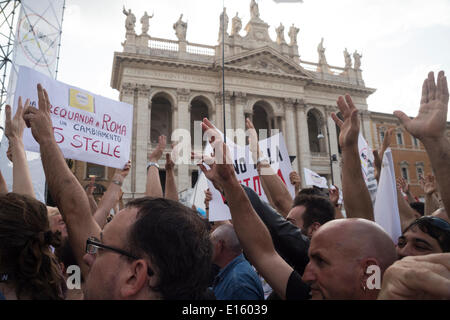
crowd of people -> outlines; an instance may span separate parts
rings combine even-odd
[[[231,213],[231,221],[209,222],[211,191],[205,190],[206,219],[196,210],[180,203],[175,181],[175,165],[170,154],[166,154],[166,178],[164,192],[156,163],[162,158],[167,142],[163,135],[148,159],[146,196],[123,203],[121,187],[130,170],[130,163],[115,172],[107,189],[98,203],[94,197],[92,184],[85,189],[70,170],[54,138],[50,113],[50,97],[41,85],[37,85],[38,107],[30,106],[30,102],[19,99],[16,114],[12,116],[11,106],[6,107],[5,133],[9,141],[8,157],[13,163],[12,191],[8,189],[0,172],[0,300],[31,299],[106,299],[223,300],[253,300],[276,299],[296,300],[319,299],[450,299],[450,143],[446,135],[446,124],[449,96],[447,80],[442,70],[436,78],[431,71],[423,84],[420,111],[414,119],[399,111],[393,112],[408,132],[423,143],[434,170],[421,182],[426,196],[423,204],[410,193],[408,183],[400,178],[396,181],[402,233],[396,244],[386,231],[374,221],[374,207],[362,174],[358,146],[360,123],[358,111],[349,95],[337,99],[340,115],[332,114],[332,118],[340,128],[339,143],[342,150],[342,184],[343,204],[339,200],[339,189],[303,188],[299,174],[293,171],[288,182],[295,186],[295,198],[291,196],[285,184],[259,150],[257,133],[250,120],[246,120],[251,150],[268,202],[263,201],[252,189],[239,183],[230,156],[230,151],[215,126],[206,117],[200,125],[215,152],[196,156],[199,168],[223,196]],[[48,207],[36,199],[26,159],[22,137],[26,127],[30,128],[34,138],[38,143],[49,192],[57,207]],[[381,150],[374,151],[377,180],[381,169],[381,160],[390,143],[391,132],[387,132]],[[73,285],[72,266],[78,267],[80,272],[80,286]]]

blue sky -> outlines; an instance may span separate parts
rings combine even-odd
[[[357,50],[363,54],[362,63],[363,75],[366,85],[378,90],[368,100],[369,110],[388,113],[398,108],[413,116],[417,114],[422,83],[429,70],[450,72],[450,0],[309,0],[304,0],[304,4],[277,4],[271,0],[259,0],[260,17],[269,24],[271,37],[275,40],[275,28],[282,22],[285,27],[286,35],[290,25],[294,23],[300,30],[298,38],[301,60],[318,62],[317,47],[321,37],[325,38],[326,55],[329,64],[344,67],[343,51],[347,47],[349,52]],[[66,0],[66,11],[64,19],[62,42],[58,79],[110,98],[118,99],[118,91],[109,87],[114,51],[122,51],[121,43],[125,35],[125,16],[122,12],[122,6],[132,10],[137,19],[136,31],[140,33],[140,18],[146,10],[149,15],[156,14],[150,21],[149,35],[162,38],[176,39],[172,26],[181,13],[188,22],[187,41],[215,45],[217,41],[222,0],[155,0],[151,1],[137,0]],[[249,19],[249,0],[224,0],[230,20],[238,12],[245,25]]]

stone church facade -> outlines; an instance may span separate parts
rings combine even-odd
[[[214,46],[192,43],[186,40],[187,23],[180,19],[173,25],[178,41],[153,37],[148,34],[148,16],[141,17],[142,31],[138,36],[135,30],[135,18],[130,9],[127,13],[126,33],[122,52],[115,52],[110,86],[120,91],[120,100],[134,106],[133,140],[131,153],[132,169],[123,186],[125,200],[145,195],[147,158],[156,145],[158,136],[164,134],[170,139],[171,133],[178,128],[189,130],[194,136],[194,123],[207,116],[219,129],[223,130],[223,100],[225,100],[225,117],[227,129],[245,129],[245,117],[251,118],[257,129],[279,129],[284,135],[289,154],[295,158],[291,166],[302,175],[304,168],[308,168],[332,180],[331,173],[335,184],[340,187],[340,153],[338,145],[338,131],[330,115],[337,111],[336,104],[337,97],[349,92],[361,114],[361,131],[370,144],[373,140],[367,99],[375,90],[365,86],[360,65],[360,55],[353,53],[354,62],[345,50],[345,67],[330,66],[327,62],[322,40],[318,47],[318,62],[301,61],[297,39],[298,29],[291,25],[289,31],[289,42],[285,39],[283,25],[276,28],[277,38],[274,42],[269,35],[269,25],[263,21],[253,3],[251,10],[251,19],[241,31],[242,22],[238,16],[232,19],[231,28],[228,28],[228,16],[220,16],[221,25],[226,29],[224,38],[219,30],[218,44]],[[179,192],[191,188],[197,177],[197,166],[185,164],[176,166],[176,178]],[[222,54],[224,50],[224,62],[225,94],[222,93]],[[85,165],[84,176],[88,177],[89,164]],[[159,163],[163,172],[165,158]],[[113,170],[104,173],[106,180]],[[167,152],[171,151],[169,142]]]

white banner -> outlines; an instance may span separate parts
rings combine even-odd
[[[305,168],[304,167],[304,172],[305,184],[309,186],[316,186],[316,187],[328,189],[327,181],[326,178],[319,175],[315,172],[309,169]]]
[[[16,29],[11,69],[9,76],[9,83],[7,93],[6,103],[13,105],[12,101],[14,97],[20,64],[39,71],[53,78],[55,77],[58,57],[65,0],[21,0],[21,7]],[[27,159],[35,193],[37,199],[45,203],[45,177],[40,159],[40,155],[36,153],[26,152]],[[9,190],[12,190],[12,164],[7,160],[5,161],[0,161],[0,169],[5,177]],[[3,135],[0,149],[3,155],[5,154],[8,144],[7,138]]]
[[[269,138],[259,141],[260,150],[269,160],[272,168],[280,177],[287,187],[293,199],[295,193],[295,187],[290,183],[289,174],[293,171],[283,135],[280,133]],[[242,147],[235,144],[229,139],[227,144],[232,154],[235,172],[240,183],[251,188],[259,195],[261,199],[267,202],[267,197],[264,192],[260,178],[253,160],[250,153],[249,146]],[[209,221],[222,221],[231,219],[231,215],[228,207],[224,202],[225,200],[219,191],[215,189],[211,182],[208,179],[208,186],[212,194],[213,198],[209,205]],[[199,186],[192,202],[204,209],[202,202],[204,198],[204,191]],[[209,154],[212,148],[208,145],[204,153]]]
[[[374,216],[375,222],[381,226],[391,237],[396,245],[398,240],[402,233],[398,205],[395,173],[391,149],[389,147],[384,154],[382,162],[382,167],[376,200],[374,207]]]
[[[18,99],[20,95],[23,101],[30,99],[31,105],[38,106],[38,102],[36,86],[39,82],[47,90],[51,104],[50,110],[52,119],[55,138],[65,157],[71,159],[79,160],[116,168],[123,168],[129,159],[132,134],[133,107],[128,104],[106,98],[52,79],[27,67],[20,67],[14,106],[14,113],[17,108]],[[26,150],[39,152],[39,146],[31,134],[31,129],[25,129],[23,141]]]
[[[359,152],[361,163],[361,167],[364,179],[370,194],[372,202],[374,206],[375,202],[377,191],[377,182],[375,178],[374,165],[374,158],[372,150],[365,140],[361,134],[359,134],[358,145]]]

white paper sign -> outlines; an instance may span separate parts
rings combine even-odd
[[[374,158],[372,150],[365,140],[361,134],[359,134],[358,145],[359,152],[361,163],[361,168],[363,176],[372,200],[372,203],[375,204],[375,202],[377,191],[377,182],[375,178],[374,165]]]
[[[260,178],[250,152],[249,146],[242,147],[235,144],[230,140],[226,141],[232,155],[233,163],[236,175],[240,183],[247,186],[255,191],[259,195],[261,199],[267,202],[268,200],[264,192]],[[266,139],[259,141],[260,151],[269,159],[272,168],[280,177],[284,181],[293,199],[295,193],[295,188],[290,182],[289,176],[292,171],[289,155],[285,144],[283,135],[280,133]],[[209,221],[222,221],[231,219],[231,215],[228,207],[224,202],[225,200],[219,191],[215,189],[211,182],[208,179],[208,186],[212,194],[213,198],[209,205]],[[206,155],[211,153],[211,146],[208,145],[205,150]]]
[[[397,244],[398,240],[402,233],[401,230],[401,225],[397,197],[397,193],[395,173],[391,149],[389,147],[384,153],[377,196],[374,208],[374,221],[378,224],[388,233],[395,244]]]
[[[52,79],[29,68],[20,66],[14,106],[14,113],[17,108],[19,95],[24,103],[28,97],[32,106],[38,107],[37,84],[41,83],[48,93],[51,105],[50,109],[55,138],[65,158],[79,160],[116,168],[123,168],[129,159],[132,133],[133,109],[131,105],[106,98]],[[27,151],[39,152],[39,145],[34,139],[31,133],[31,129],[25,129],[23,141]]]
[[[309,186],[316,186],[316,187],[328,189],[328,187],[326,178],[319,175],[315,172],[309,169],[305,168],[304,169],[305,184]]]

